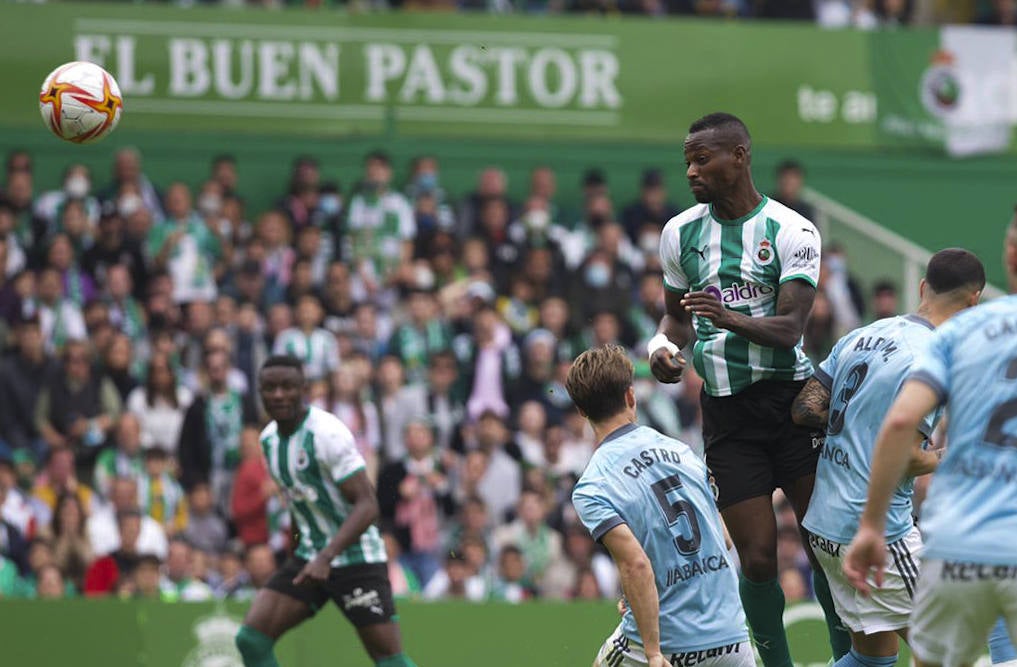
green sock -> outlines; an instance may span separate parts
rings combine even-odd
[[[777,579],[761,582],[753,582],[740,575],[740,594],[754,642],[765,667],[793,667],[782,618],[785,605],[784,595]]]
[[[834,660],[838,660],[848,653],[852,647],[850,634],[839,617],[835,609],[827,577],[821,569],[814,569],[812,575],[814,592],[819,603],[823,610],[828,629],[829,640]]]
[[[375,663],[376,667],[418,667],[410,658],[401,652],[400,654],[379,659]]]
[[[273,653],[274,640],[266,635],[243,624],[238,632],[235,639],[236,645],[242,657],[244,667],[280,667]]]

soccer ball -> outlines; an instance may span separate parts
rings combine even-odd
[[[107,135],[118,125],[123,109],[123,102],[118,85],[114,78],[102,68],[92,63],[76,61],[62,65],[49,74],[43,83],[40,94],[40,110],[44,123],[59,138],[76,143],[88,143],[98,141]]]

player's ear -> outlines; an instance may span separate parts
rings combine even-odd
[[[984,290],[977,290],[970,295],[968,304],[970,307],[974,307],[980,303],[982,292]]]
[[[626,406],[630,409],[634,409],[636,404],[635,390],[634,385],[630,385],[626,391],[625,398],[626,402]]]
[[[925,291],[927,287],[927,283],[925,278],[921,278],[919,286],[919,294],[920,300],[925,298]]]

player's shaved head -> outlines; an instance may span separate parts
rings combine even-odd
[[[739,145],[749,148],[751,144],[751,138],[747,127],[744,122],[732,114],[721,112],[715,112],[702,117],[692,123],[687,131],[690,136],[701,132],[712,131],[712,136],[728,147]]]
[[[982,291],[986,282],[985,271],[982,263],[972,252],[959,248],[949,248],[937,252],[928,263],[925,276],[925,282],[936,295],[952,295],[962,298],[967,294]]]

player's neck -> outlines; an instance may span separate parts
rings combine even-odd
[[[305,405],[294,419],[286,420],[276,420],[278,433],[282,436],[287,437],[294,433],[304,421],[310,409],[310,408]]]
[[[619,428],[636,423],[635,415],[627,409],[625,411],[603,421],[595,423],[591,422],[598,448],[608,436]]]
[[[747,187],[738,188],[728,196],[714,200],[711,204],[714,217],[724,220],[735,220],[748,214],[757,207],[763,198],[750,181]]]
[[[952,307],[945,304],[939,304],[927,302],[922,302],[917,310],[915,314],[927,320],[932,326],[937,328],[951,317],[962,309],[958,307]]]

